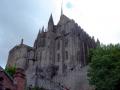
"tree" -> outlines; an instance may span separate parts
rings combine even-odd
[[[120,46],[119,44],[115,45],[109,44],[111,45],[104,46],[106,45],[101,45],[95,49],[91,50],[90,53],[89,57],[90,61],[91,61],[89,70],[88,71],[88,79],[90,83],[90,84],[95,86],[96,90],[120,90]]]
[[[45,88],[41,87],[34,87],[30,89],[26,89],[29,90],[47,90]]]
[[[12,77],[13,77],[16,71],[16,67],[14,66],[10,66],[12,67],[6,67],[5,70],[6,74],[7,73]]]
[[[32,90],[46,90],[46,89],[42,87],[38,88],[40,87],[36,87]]]

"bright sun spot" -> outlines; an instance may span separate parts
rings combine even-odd
[[[67,2],[66,5],[67,8],[69,9],[73,7],[73,6],[71,2]]]

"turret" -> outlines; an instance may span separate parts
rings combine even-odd
[[[54,24],[52,14],[51,15],[49,19],[48,26],[48,31],[53,31]]]

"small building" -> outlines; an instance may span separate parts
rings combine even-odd
[[[14,76],[14,78],[10,76],[6,71],[5,73],[5,71],[0,65],[0,90],[25,90],[25,77],[24,70],[19,68],[18,67]]]

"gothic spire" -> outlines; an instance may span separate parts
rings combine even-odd
[[[63,0],[62,0],[61,7],[61,17],[63,14]]]
[[[53,31],[54,24],[52,14],[51,14],[48,24],[48,31]]]
[[[51,15],[49,19],[49,24],[53,24],[54,25],[52,14]]]
[[[42,32],[44,32],[44,25],[42,28]]]

